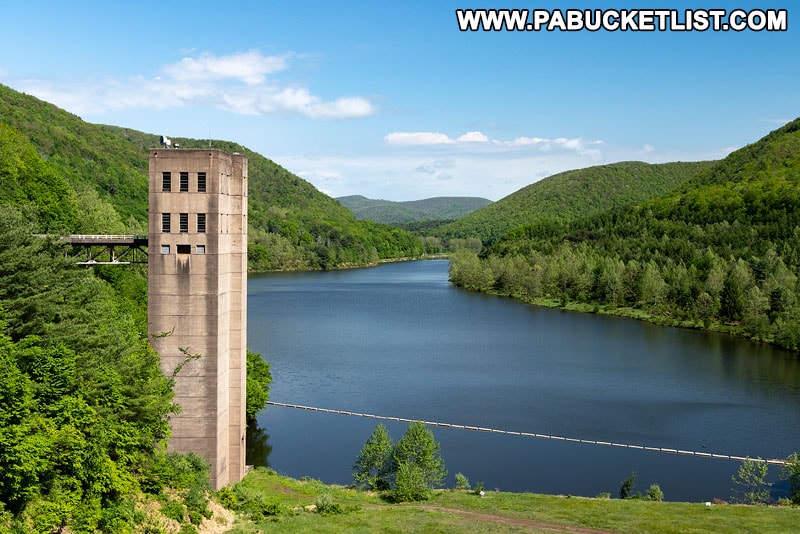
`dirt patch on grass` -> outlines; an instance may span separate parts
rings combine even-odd
[[[198,534],[221,534],[229,531],[233,527],[235,520],[234,514],[216,501],[210,500],[208,507],[213,513],[211,518],[204,519],[198,528]]]

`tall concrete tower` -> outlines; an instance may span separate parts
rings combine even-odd
[[[169,443],[170,450],[186,453],[193,452],[207,459],[211,465],[211,483],[215,490],[242,479],[245,467],[245,448],[247,253],[247,188],[248,162],[245,156],[214,149],[163,149],[151,149],[149,159],[148,318],[152,344],[160,355],[162,369],[169,377],[186,358],[184,351],[201,356],[187,362],[176,375],[175,400],[182,408],[181,414],[171,417],[172,436]]]

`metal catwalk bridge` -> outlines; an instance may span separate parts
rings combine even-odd
[[[702,458],[741,461],[748,459],[748,457],[724,454],[691,451],[678,449],[645,446],[594,440],[574,438],[544,434],[512,431],[429,421],[421,421],[425,426],[430,426],[509,435],[531,438],[554,440],[594,445],[599,445],[680,455],[691,456]],[[266,403],[275,406],[320,412],[390,421],[406,422],[410,423],[416,421],[415,419],[385,416],[314,407],[269,401]],[[776,465],[786,465],[786,459],[772,459],[750,458],[751,460]]]
[[[118,265],[141,264],[147,263],[147,255],[148,237],[144,235],[70,235],[61,238],[77,248],[82,248],[85,253],[84,258],[76,263],[80,265]]]

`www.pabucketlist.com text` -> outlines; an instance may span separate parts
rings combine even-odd
[[[553,9],[456,9],[456,15],[459,31],[519,31],[523,32],[558,31],[623,31],[644,32],[735,31],[775,32],[788,30],[788,9],[753,10],[695,9],[678,10],[674,9]]]

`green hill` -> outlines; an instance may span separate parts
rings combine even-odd
[[[146,232],[148,149],[158,145],[158,136],[120,127],[90,124],[73,115],[50,104],[0,85],[0,122],[15,140],[6,142],[7,150],[14,150],[15,144],[29,142],[61,185],[59,204],[64,206],[64,213],[57,216],[64,229],[74,232],[97,233]],[[379,259],[419,255],[422,250],[421,244],[412,234],[390,227],[356,219],[351,212],[307,182],[268,159],[238,144],[226,141],[174,138],[185,147],[214,147],[246,154],[249,159],[249,212],[250,266],[257,269],[308,268],[331,268],[372,263]]]
[[[706,506],[700,503],[659,502],[646,499],[595,498],[503,492],[495,489],[478,496],[476,491],[444,489],[436,490],[428,501],[400,504],[386,501],[379,492],[354,490],[348,487],[325,485],[309,476],[299,481],[278,475],[265,468],[255,468],[236,489],[238,500],[234,507],[248,513],[237,522],[232,532],[236,534],[259,532],[281,533],[332,532],[428,532],[451,533],[474,532],[515,533],[573,532],[580,533],[636,532],[640,534],[678,532],[706,533],[737,532],[744,530],[742,525],[758,525],[751,529],[766,534],[796,531],[798,508],[788,506]],[[325,503],[332,511],[325,513],[318,508]]]
[[[597,311],[634,315],[667,324],[727,331],[793,349],[800,349],[800,293],[797,280],[800,269],[800,118],[703,170],[681,185],[677,190],[634,207],[620,208],[570,222],[541,222],[516,229],[484,250],[482,260],[464,253],[454,263],[450,279],[462,286],[511,294],[530,301]]]
[[[492,204],[441,227],[430,233],[445,238],[463,238],[478,237],[485,242],[491,242],[503,236],[515,228],[540,221],[567,221],[604,211],[619,206],[631,206],[670,191],[710,164],[709,162],[681,162],[662,164],[650,164],[642,162],[621,162],[560,173],[531,184]]]
[[[337,197],[338,201],[353,212],[357,219],[368,220],[388,224],[399,224],[424,221],[456,219],[490,204],[491,200],[475,197],[437,197],[413,201],[395,202],[391,201],[370,199],[359,195]]]

